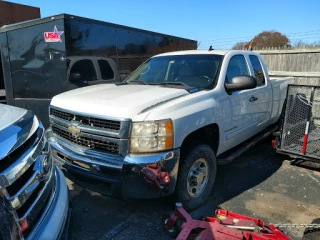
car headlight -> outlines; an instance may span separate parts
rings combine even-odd
[[[173,126],[171,120],[158,120],[160,121],[144,122],[134,122],[132,125],[130,144],[130,153],[147,152],[153,152],[165,150],[173,148]]]

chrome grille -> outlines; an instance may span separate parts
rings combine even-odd
[[[86,147],[93,149],[104,151],[112,153],[118,153],[119,151],[119,147],[118,143],[108,141],[100,140],[79,136],[72,136],[72,133],[64,130],[55,126],[52,126],[52,129],[53,133],[59,136],[64,139],[81,146]]]
[[[21,186],[24,186],[31,178],[34,174],[35,173],[34,169],[35,161],[17,180],[10,185],[6,187],[6,189],[10,197],[14,196],[16,194],[21,190]]]
[[[23,209],[19,212],[21,216],[21,218],[26,218],[28,223],[28,224],[32,226],[36,224],[37,221],[45,211],[46,207],[47,208],[54,193],[54,187],[56,183],[56,179],[54,174],[53,174],[47,183],[42,182],[30,197],[28,200],[25,204],[25,209]],[[24,233],[25,238],[32,231],[32,227],[30,227]],[[28,210],[31,209],[30,211]]]
[[[65,120],[70,121],[74,118],[74,115],[69,113],[64,112],[54,109],[50,109],[50,114],[57,117]]]
[[[50,205],[49,200],[50,196],[53,196],[54,188],[54,178],[52,161],[48,172],[44,173],[40,166],[44,156],[42,152],[44,148],[44,129],[42,125],[40,125],[33,135],[6,157],[0,161],[0,190],[8,202],[13,211],[15,219],[18,225],[21,225],[24,220],[27,220],[28,228],[23,234],[25,239],[37,223],[41,216],[45,214],[44,209]]]
[[[33,145],[36,140],[37,136],[37,134],[33,134],[33,135],[22,144],[21,144],[19,148],[15,149],[10,155],[0,160],[0,173],[5,170],[11,165],[13,160],[16,159],[18,159],[21,155],[25,154],[23,153]]]
[[[128,152],[129,139],[131,122],[131,119],[113,119],[115,118],[107,119],[101,118],[98,116],[89,116],[84,113],[79,113],[67,111],[50,105],[50,121],[53,135],[57,140],[59,142],[63,144],[70,144],[78,146],[80,151],[85,150],[94,150],[90,153],[96,154],[94,152],[104,152],[119,156],[125,156]],[[67,140],[67,143],[62,141]]]
[[[68,121],[72,120],[77,122],[81,122],[82,125],[99,128],[111,130],[119,131],[121,127],[121,122],[119,121],[109,120],[96,118],[92,117],[82,116],[77,114],[73,114],[58,110],[51,107],[50,111],[50,115],[54,116],[61,119]]]

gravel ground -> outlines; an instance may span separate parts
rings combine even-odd
[[[203,216],[213,216],[215,209],[219,206],[227,210],[254,217],[260,218],[268,223],[311,223],[313,219],[320,217],[320,164],[308,162],[298,164],[288,157],[276,154],[271,147],[271,139],[268,138],[228,165],[218,167],[218,172],[214,190],[205,205],[190,214],[195,218]],[[114,239],[118,240],[131,239],[171,239],[161,230],[161,219],[164,214],[174,210],[174,202],[169,199],[127,202],[104,196],[81,187],[68,180],[68,184],[73,200],[73,239]],[[293,239],[301,239],[304,229],[300,228],[284,229],[284,231]]]

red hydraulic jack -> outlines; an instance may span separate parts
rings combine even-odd
[[[290,240],[290,238],[272,224],[267,225],[261,220],[257,219],[234,213],[219,209],[215,211],[216,217],[206,217],[201,220],[194,220],[183,208],[181,203],[176,203],[175,213],[168,218],[164,220],[164,229],[168,235],[176,237],[177,240],[184,240],[199,239],[203,240],[222,239],[260,240],[267,240],[271,239],[286,240]]]
[[[154,188],[158,190],[158,194],[162,194],[165,190],[165,187],[169,185],[170,181],[170,177],[168,173],[169,172],[165,172],[161,171],[161,168],[159,164],[155,163],[153,164],[148,164],[148,166],[142,169],[140,173],[144,182],[149,186]]]

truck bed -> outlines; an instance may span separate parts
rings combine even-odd
[[[277,77],[274,76],[270,77],[270,80],[273,81],[283,81],[292,80],[290,81],[294,80],[294,77]]]

